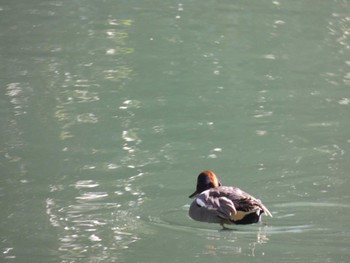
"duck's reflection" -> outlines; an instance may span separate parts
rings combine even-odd
[[[210,242],[205,245],[204,249],[203,254],[213,255],[226,254],[239,254],[247,256],[260,256],[265,254],[261,249],[258,255],[255,248],[261,247],[269,241],[268,233],[267,235],[266,230],[266,226],[258,228],[256,232],[255,231],[243,232],[239,230],[231,229],[233,230],[224,230],[214,233],[208,234],[205,238]]]

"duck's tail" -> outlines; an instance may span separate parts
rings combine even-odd
[[[264,213],[268,216],[273,217],[271,213],[267,208],[268,207],[264,206],[261,202],[261,207]]]

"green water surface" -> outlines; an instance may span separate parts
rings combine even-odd
[[[350,147],[350,2],[346,0],[276,1],[267,0],[241,1],[134,1],[106,0],[100,1],[19,0],[0,2],[0,232],[0,262],[11,262],[279,262],[348,262],[350,257],[350,197],[349,193]],[[220,226],[192,221],[187,213],[197,174],[204,169],[213,169],[225,185],[236,185],[261,199],[273,214],[273,218],[264,218],[264,224],[234,227],[232,231],[221,231]]]

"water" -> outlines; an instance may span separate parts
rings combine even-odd
[[[254,262],[347,262],[349,257],[349,178],[350,112],[349,1],[110,1],[51,1],[28,0],[0,2],[0,57],[1,111],[0,262],[202,262],[223,261]],[[262,199],[275,217],[264,219],[265,225],[240,226],[231,231],[221,231],[219,226],[191,221],[187,215],[190,200],[187,196],[194,191],[196,175],[203,169],[213,169],[225,185],[234,184]]]

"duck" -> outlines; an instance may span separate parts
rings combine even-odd
[[[262,214],[272,217],[271,213],[263,203],[258,199],[238,188],[233,186],[222,186],[221,182],[213,171],[209,170],[205,170],[198,175],[196,189],[189,197],[194,199],[189,208],[189,215],[193,220],[210,223],[218,223],[225,229],[226,229],[225,225],[235,224],[240,225],[252,224],[260,222]]]

